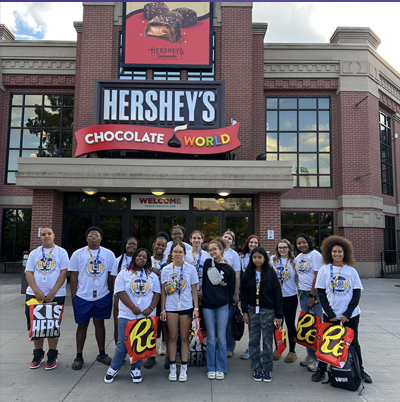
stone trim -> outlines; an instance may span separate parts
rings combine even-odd
[[[282,210],[286,208],[291,209],[296,209],[300,210],[307,209],[305,210],[316,209],[322,209],[331,210],[338,209],[339,205],[338,200],[330,199],[332,200],[321,200],[299,199],[281,199],[281,208]]]
[[[268,62],[264,62],[264,78],[272,78],[267,75],[273,73],[292,73],[294,77],[298,77],[299,74],[313,74],[313,75],[308,78],[318,78],[323,76],[321,75],[328,76],[334,78],[338,78],[340,74],[340,67],[338,62],[307,62],[270,62],[266,61]],[[318,77],[314,75],[316,73],[318,73]],[[285,74],[285,78],[290,76]]]
[[[75,29],[77,33],[82,33],[82,29],[83,23],[82,21],[74,21],[73,24]]]
[[[0,39],[3,40],[10,40],[14,41],[15,40],[15,36],[14,35],[8,27],[4,24],[0,24]]]
[[[391,214],[396,215],[397,213],[397,208],[396,206],[384,205],[383,206],[383,213],[386,214]]]
[[[252,25],[252,34],[255,35],[261,35],[265,36],[266,33],[268,28],[268,23],[257,22],[253,22]]]
[[[395,84],[388,78],[383,75],[385,74],[380,73],[379,76],[379,85],[384,89],[391,95],[400,101],[400,87]]]
[[[338,197],[338,201],[339,205],[338,208],[371,208],[381,210],[383,209],[383,198],[371,195],[343,195]]]
[[[359,228],[374,228],[385,229],[385,217],[383,212],[371,211],[358,211],[353,210],[349,211],[338,211],[338,227]]]
[[[381,40],[370,27],[337,27],[330,39],[330,43],[355,44],[366,44],[370,46],[375,50],[380,46]]]
[[[4,206],[5,205],[29,206],[33,204],[33,197],[31,196],[0,196],[0,205]]]
[[[285,193],[293,188],[293,181],[291,171],[293,165],[289,162],[251,161],[218,161],[210,160],[203,164],[193,160],[143,160],[123,159],[119,160],[90,158],[18,158],[17,186],[32,189],[49,189],[61,191],[82,191],[82,187],[94,187],[101,191],[130,192],[149,192],[151,188],[163,188],[169,193],[183,192],[188,193],[213,193],[220,189],[229,189],[233,193],[255,194],[261,192],[274,192]]]

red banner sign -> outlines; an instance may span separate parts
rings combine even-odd
[[[81,129],[75,133],[78,145],[76,150],[75,157],[94,152],[108,150],[136,150],[185,154],[215,154],[227,152],[232,150],[238,148],[241,144],[238,138],[238,134],[240,123],[233,124],[235,125],[217,129],[203,130],[188,130],[176,131],[174,134],[174,129],[158,127],[113,124],[92,126]]]

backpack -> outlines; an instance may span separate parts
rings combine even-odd
[[[350,346],[348,353],[347,359],[345,365],[341,368],[331,366],[329,375],[330,379],[331,386],[348,390],[353,391],[357,391],[360,386],[362,382],[362,376],[358,357],[353,346]]]

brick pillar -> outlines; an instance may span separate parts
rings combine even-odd
[[[38,235],[38,228],[48,226],[52,228],[55,234],[55,243],[61,246],[62,238],[63,205],[63,193],[55,190],[34,190],[33,193],[32,218],[31,225],[31,232],[30,251],[31,251],[41,245],[40,239]]]
[[[281,238],[281,218],[280,197],[280,193],[258,193],[254,199],[254,222],[255,234],[259,236],[262,247],[266,249],[271,254],[275,248],[277,243]],[[268,230],[274,230],[274,239],[268,239]]]

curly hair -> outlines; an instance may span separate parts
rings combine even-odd
[[[343,237],[339,236],[332,235],[324,239],[321,246],[321,253],[325,264],[330,264],[333,262],[332,255],[332,250],[334,246],[339,246],[343,249],[344,253],[344,257],[343,262],[349,266],[353,266],[355,261],[353,247],[351,242]]]
[[[288,247],[288,256],[290,263],[290,264],[294,265],[294,259],[293,248],[290,242],[286,239],[281,239],[276,245],[275,252],[275,256],[274,254],[273,261],[274,265],[278,263],[279,259],[281,258],[281,254],[279,252],[278,245],[281,243],[285,243]]]
[[[223,254],[225,248],[227,247],[227,243],[226,243],[225,239],[222,238],[224,237],[217,237],[215,238],[209,242],[209,247],[212,244],[216,244],[218,248],[220,248],[222,251]]]

